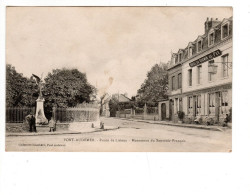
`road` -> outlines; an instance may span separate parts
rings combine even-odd
[[[90,133],[76,134],[52,135],[28,136],[12,136],[6,137],[6,151],[65,151],[72,152],[88,151],[90,152],[107,151],[120,152],[118,151],[137,152],[144,151],[145,152],[229,152],[232,148],[232,134],[230,129],[224,132],[199,129],[195,129],[155,124],[150,124],[141,122],[129,121],[112,118],[103,118],[105,125],[114,126],[119,126],[119,129],[107,131],[103,131]]]

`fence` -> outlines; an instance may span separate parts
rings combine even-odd
[[[131,109],[127,109],[119,111],[116,112],[116,116],[122,118],[130,118],[132,116],[133,112],[133,110]]]
[[[146,107],[142,108],[128,109],[121,111],[117,111],[116,117],[125,118],[133,118],[137,119],[152,120],[159,120],[158,109],[158,107]]]
[[[157,114],[158,114],[158,107],[147,107],[147,114],[154,114],[152,115]]]
[[[35,113],[35,107],[7,107],[6,110],[6,123],[22,123],[25,119],[26,116],[32,112]]]
[[[90,104],[84,103],[85,104],[81,104],[76,107],[60,108],[53,107],[53,114],[56,121],[61,123],[80,122],[84,122],[97,121],[99,118],[99,109],[98,105],[94,104]]]

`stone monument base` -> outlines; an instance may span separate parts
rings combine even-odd
[[[44,109],[44,100],[45,102],[44,98],[39,97],[36,101],[37,102],[36,113],[35,118],[36,116],[36,125],[47,125],[48,123],[48,121],[46,117],[45,118]]]

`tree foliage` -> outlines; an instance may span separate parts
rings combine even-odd
[[[81,73],[76,69],[57,69],[50,72],[44,80],[42,92],[45,99],[45,112],[46,116],[50,116],[52,111],[52,106],[65,107],[71,107],[84,102],[90,102],[96,90],[93,86],[88,83],[87,78],[85,73]],[[12,65],[6,65],[6,107],[31,107],[36,106],[36,101],[39,95],[39,90],[36,81],[32,76],[29,78],[24,77],[21,73],[18,73]]]
[[[33,77],[29,78],[24,77],[22,74],[18,73],[12,65],[8,64],[6,66],[6,106],[9,107],[21,107],[25,106],[30,107],[35,106],[37,97],[38,97],[38,88],[35,81]]]
[[[51,110],[53,106],[64,107],[73,107],[77,105],[78,104],[85,102],[90,102],[91,94],[96,90],[93,86],[88,83],[87,78],[85,73],[81,73],[76,69],[54,69],[51,74],[50,72],[48,75],[45,79],[45,83],[43,91],[44,96],[46,101],[45,102],[45,109],[49,111]]]
[[[144,82],[141,86],[141,87],[137,92],[137,96],[138,94],[139,98],[138,102],[144,103],[145,102],[149,103],[150,102],[155,102],[160,99],[165,99],[167,98],[168,80],[167,66],[164,64],[155,64],[147,74],[147,77]]]

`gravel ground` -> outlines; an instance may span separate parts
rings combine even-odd
[[[22,136],[14,136],[6,137],[6,151],[72,151],[70,152],[79,151],[95,152],[102,151],[112,151],[116,152],[121,151],[142,152],[230,152],[232,148],[232,133],[230,129],[224,132],[178,127],[163,125],[142,123],[142,122],[127,121],[111,118],[105,118],[107,119],[102,119],[106,125],[113,126],[119,126],[119,129],[115,130],[104,131],[89,133],[65,135]]]

